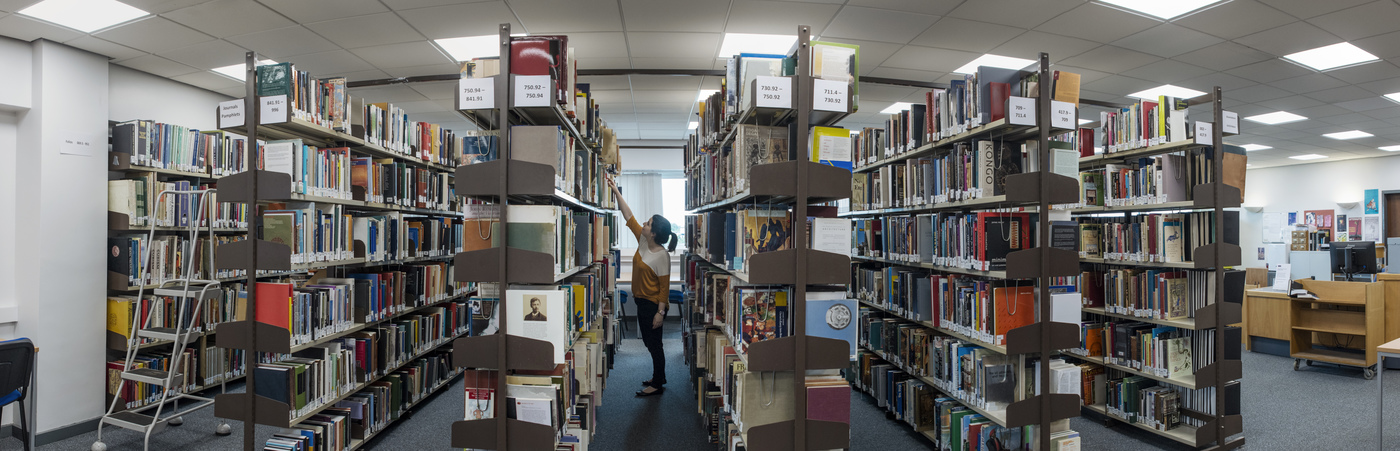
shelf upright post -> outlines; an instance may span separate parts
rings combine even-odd
[[[1049,144],[1052,116],[1052,112],[1048,53],[1040,52],[1039,57],[1039,88],[1036,114],[1037,118],[1040,182],[1038,201],[1038,240],[1042,248],[1040,268],[1037,278],[1039,306],[1038,319],[1040,326],[1040,391],[1041,395],[1039,404],[1040,416],[1039,432],[1040,449],[1051,450],[1050,432],[1052,405],[1049,358],[1053,354],[1051,319],[1052,306],[1047,271],[1051,268],[1050,207],[1051,180],[1054,164]]]
[[[499,26],[499,56],[500,71],[495,80],[495,96],[499,147],[498,158],[503,172],[499,178],[498,193],[500,244],[498,275],[498,298],[496,305],[499,327],[497,333],[501,339],[497,341],[497,359],[496,370],[498,391],[503,393],[507,386],[507,346],[508,322],[506,316],[508,310],[505,305],[508,280],[508,251],[507,240],[509,166],[511,157],[509,114],[512,101],[511,96],[511,24],[504,23]],[[493,416],[496,420],[496,450],[508,450],[508,427],[506,402],[497,402],[495,406],[496,411]]]
[[[1215,391],[1214,421],[1209,422],[1215,429],[1216,450],[1225,450],[1235,447],[1227,445],[1227,431],[1224,412],[1225,404],[1225,387],[1228,383],[1225,363],[1225,333],[1228,327],[1226,323],[1224,306],[1226,293],[1224,259],[1225,246],[1217,244],[1214,259],[1215,296],[1214,313],[1217,322],[1212,326],[1214,333],[1214,355],[1218,356],[1215,366],[1215,379],[1213,387]],[[1211,92],[1212,125],[1212,158],[1211,181],[1214,185],[1212,202],[1214,218],[1215,242],[1224,244],[1224,226],[1225,222],[1222,193],[1224,184],[1223,103],[1221,87],[1215,86]]]
[[[257,56],[255,52],[250,51],[245,53],[245,86],[244,111],[249,147],[245,169],[249,173],[252,196],[246,204],[249,211],[247,228],[249,236],[245,239],[253,240],[247,263],[245,289],[249,300],[257,300],[257,285],[256,276],[258,257],[257,234],[259,219],[257,214],[258,188],[258,163],[261,150],[257,143],[257,128],[260,121],[260,115],[256,93],[256,76]],[[255,451],[257,402],[255,372],[258,334],[248,333],[249,347],[243,354],[246,381],[245,390],[249,395],[245,396],[247,417],[244,421],[243,447],[245,451]],[[247,319],[257,321],[257,302],[251,301],[247,303]],[[256,332],[257,328],[253,327],[248,331]]]
[[[796,80],[794,96],[796,111],[796,143],[789,149],[792,159],[799,162],[796,166],[796,180],[793,220],[793,247],[795,252],[793,313],[791,319],[794,325],[793,335],[794,339],[794,424],[793,450],[798,451],[806,450],[807,402],[806,398],[805,379],[807,367],[807,346],[805,321],[808,256],[806,230],[803,226],[807,216],[809,167],[804,163],[810,160],[810,119],[814,100],[813,83],[810,59],[810,26],[799,25],[796,55]]]

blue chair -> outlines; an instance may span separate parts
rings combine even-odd
[[[20,424],[26,435],[23,439],[25,451],[31,450],[31,427],[26,417],[25,401],[29,396],[31,389],[34,360],[36,349],[31,341],[26,338],[18,339],[0,342],[0,393],[5,393],[0,398],[0,407],[19,401],[21,402],[18,409]],[[0,422],[3,422],[3,410],[0,410]]]
[[[621,315],[620,319],[622,323],[625,339],[625,332],[630,330],[629,323],[626,319],[626,306],[630,297],[630,290],[623,290],[619,289],[618,292],[619,303],[620,303],[619,307]]]

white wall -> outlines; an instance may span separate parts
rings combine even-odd
[[[170,123],[202,130],[213,130],[217,128],[215,111],[218,103],[232,99],[228,96],[117,65],[110,65],[109,76],[109,119],[117,121],[123,121],[139,119]]]
[[[1244,206],[1263,206],[1261,213],[1241,212],[1241,245],[1244,255],[1243,264],[1248,267],[1264,267],[1264,262],[1258,259],[1257,250],[1261,245],[1261,231],[1264,212],[1285,212],[1315,209],[1333,209],[1337,215],[1362,216],[1364,208],[1359,206],[1351,210],[1342,210],[1337,202],[1361,202],[1366,189],[1400,190],[1400,155],[1388,157],[1372,158],[1247,170]]]
[[[31,85],[32,71],[31,63],[32,57],[31,47],[29,43],[0,36],[0,110],[15,111],[27,110],[31,107],[32,101]]]
[[[680,149],[641,149],[628,148],[620,150],[623,171],[683,171],[683,161],[684,151]]]

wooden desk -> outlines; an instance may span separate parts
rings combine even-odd
[[[1381,283],[1300,280],[1302,287],[1315,295],[1317,299],[1292,299],[1290,305],[1291,332],[1290,355],[1295,359],[1294,370],[1299,369],[1299,360],[1318,361],[1363,368],[1367,379],[1373,378],[1376,371],[1375,349],[1384,343],[1384,301]],[[1341,347],[1361,349],[1360,353],[1336,350]],[[1344,346],[1341,337],[1346,337]]]
[[[1385,334],[1385,341],[1389,342],[1395,340],[1400,339],[1400,274],[1383,273],[1377,275],[1377,281],[1384,284]]]
[[[1386,358],[1400,358],[1400,340],[1393,340],[1376,347],[1376,359],[1380,368],[1375,378],[1377,382],[1378,389],[1377,408],[1378,413],[1377,418],[1378,450],[1384,450],[1383,441],[1383,416],[1384,394],[1383,376],[1384,372]]]
[[[1290,340],[1290,299],[1285,293],[1274,291],[1267,288],[1246,290],[1243,309],[1244,322],[1242,331],[1245,338],[1246,350],[1253,350],[1251,337],[1257,337],[1268,338],[1286,342]]]

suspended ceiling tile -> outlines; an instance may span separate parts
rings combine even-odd
[[[702,68],[707,66],[711,63],[711,58],[632,58],[633,69],[667,69],[690,70]]]
[[[266,2],[267,6],[299,23],[311,22],[343,18],[384,12],[388,9],[378,0],[298,0],[294,1],[278,1]]]
[[[424,40],[423,36],[393,13],[382,13],[310,23],[304,24],[307,28],[342,47],[349,49],[384,45]]]
[[[1162,83],[1119,75],[1111,75],[1090,83],[1084,83],[1082,87],[1090,90],[1115,94],[1121,96],[1158,86]]]
[[[1228,99],[1233,98],[1244,102],[1253,103],[1285,97],[1292,95],[1292,93],[1266,84],[1260,84],[1234,90],[1225,93],[1224,97]]]
[[[618,0],[534,0],[527,2],[514,2],[510,8],[532,34],[537,28],[563,32],[582,32],[619,31],[623,29]]]
[[[1400,68],[1388,61],[1378,61],[1345,68],[1327,71],[1328,75],[1346,82],[1354,84],[1364,83],[1383,79],[1400,78]]]
[[[147,54],[144,52],[128,47],[88,35],[85,35],[76,39],[66,41],[65,44],[71,46],[81,49],[104,55],[114,60],[123,60]]]
[[[223,40],[213,40],[178,49],[160,53],[162,57],[201,69],[212,69],[246,62],[246,51],[248,50]]]
[[[294,25],[294,23],[276,12],[252,0],[215,0],[166,13],[162,16],[210,35],[220,38],[233,35],[262,31]]]
[[[1051,69],[1053,71],[1064,71],[1079,74],[1081,83],[1088,83],[1103,78],[1112,74],[1105,72],[1079,67],[1059,64],[1052,64]]]
[[[697,90],[691,90],[648,91],[641,91],[633,90],[633,101],[639,103],[663,103],[685,105],[689,105],[697,101]],[[638,120],[644,120],[642,117]]]
[[[1125,75],[1164,84],[1178,83],[1185,80],[1215,72],[1209,69],[1173,60],[1160,60],[1156,62],[1122,73]]]
[[[656,75],[630,75],[630,88],[634,91],[693,91],[698,93],[700,82],[700,77],[684,76]]]
[[[655,131],[662,131],[684,133],[688,128],[688,121],[680,120],[672,120],[664,122],[640,122],[636,123],[637,128],[640,132]]]
[[[122,2],[152,14],[161,14],[210,1],[208,0],[121,0]],[[21,3],[34,4],[40,0],[11,0]]]
[[[1173,20],[1173,23],[1226,39],[1233,39],[1262,31],[1296,21],[1294,17],[1254,0],[1235,0],[1222,3],[1203,11]]]
[[[803,4],[788,2],[753,0],[733,0],[730,5],[728,18],[724,31],[731,33],[749,33],[795,35],[799,25],[811,26],[811,36],[820,36],[824,31],[823,27],[832,21],[840,9],[840,5],[818,4]]]
[[[1114,42],[1114,45],[1150,54],[1168,58],[1223,42],[1222,39],[1169,23],[1160,25]]]
[[[438,102],[434,100],[423,100],[419,101],[400,102],[395,104],[395,106],[402,109],[405,113],[409,114],[411,119],[415,117],[414,115],[422,113],[437,112],[444,111],[443,106]]]
[[[1159,57],[1114,46],[1102,46],[1071,58],[1060,60],[1066,64],[1080,66],[1112,73],[1120,73],[1158,61]]]
[[[881,102],[886,102],[901,101],[910,95],[919,92],[925,91],[928,89],[901,86],[863,83],[860,90],[861,100],[865,100]]]
[[[1388,104],[1380,108],[1370,110],[1366,110],[1363,114],[1374,119],[1387,120],[1400,119],[1400,105],[1382,98],[1377,99]],[[1355,104],[1368,101],[1363,99],[1358,101],[1348,102],[1346,104]]]
[[[1334,88],[1346,85],[1343,81],[1333,78],[1324,73],[1312,73],[1312,74],[1291,78],[1270,83],[1273,86],[1299,94],[1304,94],[1321,90]]]
[[[906,44],[929,28],[940,17],[930,15],[854,6],[845,6],[838,14],[833,22],[822,33],[823,39],[844,38],[900,44]]]
[[[882,64],[904,46],[900,45],[883,42],[863,41],[851,39],[827,39],[828,41],[856,45],[860,46],[858,63],[860,70],[860,75],[866,75]]]
[[[150,17],[122,26],[97,33],[93,36],[126,46],[153,53],[159,53],[211,40],[210,36],[161,17]]]
[[[1359,113],[1351,112],[1346,113],[1326,116],[1319,116],[1318,121],[1329,124],[1355,127],[1358,129],[1365,129],[1359,124],[1366,122],[1375,120],[1374,119]]]
[[[1400,17],[1400,6],[1393,2],[1385,1],[1376,1],[1362,5],[1311,18],[1308,22],[1345,39],[1351,40],[1363,38],[1391,32],[1396,30],[1396,19]]]
[[[6,36],[23,41],[32,41],[38,39],[47,39],[59,42],[70,40],[83,36],[83,34],[71,29],[54,25],[17,14],[0,17],[0,35]]]
[[[658,113],[681,114],[687,114],[693,106],[693,102],[689,101],[681,102],[658,102],[647,96],[634,95],[633,108],[639,119]]]
[[[1294,111],[1320,105],[1324,103],[1304,96],[1295,95],[1293,96],[1257,102],[1256,104],[1279,111]]]
[[[439,82],[424,82],[408,84],[412,89],[427,98],[433,101],[450,101],[452,106],[455,106],[457,81],[441,81]]]
[[[724,30],[727,8],[717,7],[713,3],[689,0],[620,0],[626,31],[689,32],[719,32]]]
[[[412,77],[451,74],[459,74],[460,66],[454,63],[443,63],[441,64],[435,64],[389,68],[383,68],[384,71],[393,77]]]
[[[1229,90],[1239,89],[1256,84],[1254,82],[1238,77],[1221,72],[1217,72],[1184,81],[1177,85],[1204,92],[1208,92],[1216,86],[1220,86],[1224,91],[1227,98]]]
[[[886,66],[882,66],[876,68],[869,73],[869,76],[876,77],[903,80],[931,82],[944,75],[946,72],[940,72],[911,69],[895,68]]]
[[[608,76],[579,76],[579,83],[586,83],[590,85],[590,89],[595,91],[602,90],[626,90],[631,88],[629,76],[625,75],[612,75]]]
[[[962,0],[850,0],[845,3],[849,6],[858,6],[931,15],[944,15],[962,3]]]
[[[245,97],[246,91],[246,86],[240,86],[236,87],[232,87],[215,90],[219,93],[230,97],[237,98],[241,98]]]
[[[631,139],[639,139],[637,130],[633,129],[619,129],[615,130],[618,140]]]
[[[430,7],[447,5],[465,3],[473,3],[491,0],[382,0],[383,4],[394,10],[407,10]]]
[[[169,78],[190,73],[197,72],[198,69],[173,61],[153,55],[146,55],[118,62],[119,64],[156,75]]]
[[[912,46],[905,46],[885,61],[883,66],[889,67],[949,73],[977,58],[982,54],[952,50]]]
[[[1337,103],[1368,98],[1375,98],[1374,94],[1361,88],[1353,86],[1342,86],[1336,88],[1317,90],[1303,94],[1309,97],[1329,103]]]
[[[689,130],[674,131],[642,130],[638,130],[639,139],[681,139],[689,135]]]
[[[624,34],[620,32],[598,32],[594,33],[582,32],[567,33],[572,58],[623,58],[628,57],[628,43]],[[709,52],[713,53],[713,49]]]
[[[275,59],[288,57],[294,55],[302,55],[341,49],[339,46],[299,25],[277,29],[229,37],[224,39],[257,52],[262,57]]]
[[[429,42],[421,41],[352,49],[351,52],[380,69],[450,63],[450,59]]]
[[[580,58],[576,59],[579,69],[583,70],[600,69],[631,69],[631,59],[626,57],[617,57],[615,58]]]
[[[1324,1],[1308,0],[1260,0],[1266,4],[1301,19],[1306,19],[1363,4],[1372,0],[1328,0]]]
[[[385,102],[392,103],[428,100],[427,98],[407,85],[400,84],[394,85],[354,88],[352,92],[353,95],[365,99],[365,103],[381,103]]]
[[[1024,29],[989,23],[973,21],[954,17],[944,17],[912,40],[910,44],[928,47],[934,47],[973,52],[984,53],[1012,39],[1026,31]]]
[[[628,32],[627,37],[627,47],[630,52],[630,56],[634,58],[702,58],[708,60],[716,56],[722,37],[721,33],[665,33],[643,32]],[[702,65],[696,65],[689,68],[698,68]]]
[[[633,98],[632,90],[592,90],[592,97],[597,103],[606,105],[613,104],[631,103]]]
[[[1081,39],[1034,31],[1028,31],[993,49],[990,53],[1007,56],[1037,60],[1041,52],[1048,53],[1052,62],[1063,62],[1067,59],[1100,46],[1098,43]]]
[[[638,127],[638,124],[634,122],[623,122],[613,121],[609,120],[607,124],[609,128],[612,128],[615,132],[624,131],[636,131]],[[605,117],[604,120],[609,119]]]
[[[448,123],[461,121],[463,117],[454,111],[438,111],[434,112],[420,113],[418,116],[420,121],[436,124]]]
[[[498,26],[503,23],[512,24],[512,33],[522,33],[526,30],[521,27],[511,10],[504,2],[494,1],[492,2],[456,4],[401,11],[397,15],[420,33],[430,39],[434,39],[489,35],[499,35]]]
[[[242,88],[246,86],[243,82],[209,71],[201,71],[172,77],[173,80],[208,90],[215,91],[222,89],[235,87]]]
[[[1287,79],[1317,73],[1311,69],[1277,58],[1273,58],[1228,70],[1224,72],[1261,83],[1270,83]]]
[[[1400,92],[1400,78],[1395,78],[1359,84],[1359,86],[1378,95],[1381,95]]]
[[[1342,42],[1342,39],[1315,26],[1305,22],[1299,21],[1235,39],[1239,43],[1262,51],[1281,56]]]
[[[980,0],[965,2],[946,15],[978,21],[996,23],[1028,29],[1033,29],[1052,18],[1069,11],[1084,2],[1077,0],[1052,0],[1028,2],[1013,0]]]
[[[1083,4],[1064,14],[1059,15],[1037,27],[1038,31],[1079,38],[1101,43],[1109,43],[1143,31],[1160,24],[1160,21],[1093,2]]]
[[[1388,59],[1400,57],[1400,31],[1393,32],[1358,40],[1352,43],[1358,47],[1371,53],[1379,58]]]
[[[374,69],[374,66],[368,63],[346,50],[341,49],[332,51],[298,55],[284,59],[295,64],[298,70],[307,71],[314,75],[329,73],[354,72]]]

